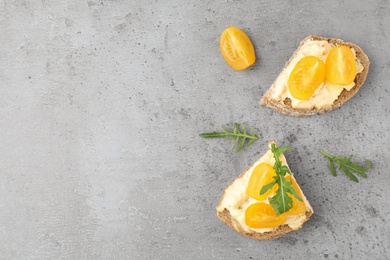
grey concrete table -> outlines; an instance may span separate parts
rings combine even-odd
[[[0,259],[390,259],[390,187],[390,135],[389,131],[390,5],[389,1],[249,1],[157,1],[97,0],[83,1],[59,0],[53,1],[1,0],[0,5],[0,77],[1,83],[0,106]],[[258,105],[261,96],[273,81],[301,40],[311,34],[329,37],[338,37],[357,43],[365,50],[372,62],[366,83],[357,95],[342,107],[328,114],[306,118],[287,117]],[[291,167],[315,211],[315,215],[302,229],[275,240],[257,241],[241,236],[218,220],[215,209],[224,188],[264,152],[268,139],[274,139],[280,144],[293,146],[293,151],[285,153]],[[258,58],[254,66],[244,71],[235,71],[224,62],[219,51],[219,35],[229,25],[235,25],[245,30],[253,41]],[[239,153],[231,152],[231,143],[220,140],[206,140],[197,136],[201,132],[218,130],[221,125],[231,126],[235,122],[245,122],[258,130],[259,142]],[[340,155],[354,154],[357,160],[371,159],[373,164],[367,178],[355,184],[342,174],[336,177],[330,175],[325,158],[317,152],[319,148]]]

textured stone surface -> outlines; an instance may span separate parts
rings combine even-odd
[[[316,3],[309,1],[196,1],[58,0],[54,1],[0,0],[0,79],[2,84],[0,99],[0,259],[327,259],[384,259],[390,255],[389,192],[390,146],[389,122],[390,14],[389,1],[324,1]],[[366,83],[357,95],[343,106],[329,114],[307,118],[290,118],[258,105],[261,96],[271,84],[300,41],[309,34],[342,38],[360,45],[371,59],[371,67]],[[292,169],[315,210],[315,216],[300,230],[273,241],[256,241],[239,235],[218,220],[215,209],[224,188],[266,150],[266,142],[272,138],[280,144],[293,146],[294,151],[285,153]],[[253,68],[238,72],[227,66],[219,52],[219,35],[228,25],[235,25],[245,30],[254,43],[258,59]],[[335,178],[330,175],[325,158],[318,153],[318,149],[342,155],[355,154],[357,159],[370,158],[374,165],[367,178],[356,185],[341,174]],[[238,154],[231,151],[231,144],[218,140],[207,140],[197,137],[200,132],[216,130],[223,124],[231,126],[233,122],[244,122],[258,130],[259,142]]]

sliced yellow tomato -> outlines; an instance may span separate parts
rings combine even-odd
[[[293,69],[289,77],[288,82],[288,87],[291,94],[294,98],[301,100],[308,100],[314,93],[317,88],[324,82],[325,76],[325,65],[323,61],[314,56],[307,56],[298,61],[298,62]]]
[[[224,30],[220,38],[220,49],[223,57],[228,64],[232,67],[237,70],[241,70],[245,69],[255,63],[256,57],[255,53],[254,48],[251,41],[244,31],[236,27],[232,26]]]
[[[286,219],[286,214],[282,214],[277,217],[274,210],[271,205],[266,203],[260,202],[252,204],[246,209],[245,214],[245,221],[246,225],[252,228],[273,228],[278,226],[282,224]]]
[[[326,78],[330,83],[343,86],[351,84],[354,80],[356,76],[356,62],[355,57],[351,49],[347,46],[339,46],[332,48],[327,57],[326,62]]]
[[[288,194],[292,199],[293,203],[292,204],[292,208],[288,211],[287,212],[288,215],[298,215],[306,212],[306,205],[302,200],[302,202],[295,198],[295,196]],[[302,193],[295,180],[294,178],[293,180],[290,175],[286,175],[288,176],[285,176],[285,179],[290,182],[292,180],[292,185],[298,195],[302,198]]]
[[[254,168],[254,169],[249,180],[248,186],[246,191],[247,195],[257,200],[266,200],[268,197],[273,195],[277,188],[277,185],[274,185],[274,187],[266,192],[265,194],[261,195],[260,194],[262,187],[274,181],[273,177],[276,176],[276,172],[270,164],[263,162],[262,162]]]

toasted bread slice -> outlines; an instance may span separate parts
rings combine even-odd
[[[255,239],[270,239],[279,237],[294,230],[298,230],[310,217],[313,213],[313,209],[301,190],[302,198],[306,206],[306,212],[299,215],[294,215],[289,218],[281,225],[271,229],[255,229],[248,227],[245,223],[245,210],[252,203],[259,202],[254,199],[249,197],[246,193],[246,191],[250,177],[254,168],[262,162],[267,162],[273,165],[274,163],[273,153],[269,150],[249,168],[242,173],[225,189],[222,197],[216,209],[218,217],[225,223],[239,233]],[[288,166],[284,155],[280,155],[281,164]],[[273,142],[271,140],[270,146]],[[294,179],[293,175],[290,176]]]
[[[355,44],[348,42],[344,42],[343,40],[334,38],[325,38],[317,36],[307,36],[300,44],[290,59],[286,64],[284,68],[272,85],[265,93],[260,102],[261,105],[269,107],[283,114],[293,116],[302,117],[329,112],[345,103],[348,100],[355,95],[363,84],[368,74],[370,61],[367,56],[360,47]],[[274,97],[280,86],[276,84],[278,80],[286,70],[286,69],[294,59],[300,52],[303,45],[307,42],[314,41],[326,41],[334,46],[338,46],[343,45],[348,46],[355,51],[357,61],[363,66],[363,70],[355,76],[354,85],[350,90],[344,88],[332,104],[323,107],[314,105],[313,107],[307,108],[303,108],[293,107],[290,97],[285,97],[282,99]]]

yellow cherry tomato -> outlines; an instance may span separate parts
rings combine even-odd
[[[268,184],[275,180],[272,177],[276,176],[276,172],[270,164],[263,162],[262,162],[254,168],[254,169],[249,180],[248,186],[246,191],[247,195],[257,200],[266,200],[268,197],[273,195],[277,188],[277,185],[273,185],[275,186],[264,194],[260,196],[260,192],[263,186]]]
[[[325,65],[323,61],[314,56],[308,56],[303,58],[296,64],[291,73],[288,80],[288,87],[291,94],[294,98],[301,100],[308,100],[314,93],[317,88],[324,82],[325,76]]]
[[[351,84],[354,80],[356,76],[356,62],[355,57],[351,49],[347,46],[337,46],[332,49],[329,53],[326,60],[326,79],[331,83],[337,85],[345,86]]]
[[[246,209],[245,214],[245,221],[246,225],[252,228],[273,228],[278,226],[282,224],[286,219],[286,214],[282,214],[277,217],[274,210],[271,205],[266,203],[260,202],[252,204]]]
[[[220,49],[223,57],[228,64],[232,67],[237,70],[243,70],[254,64],[256,58],[254,48],[251,41],[244,31],[236,27],[232,26],[224,30],[220,38]]]
[[[302,200],[302,202],[295,198],[295,196],[288,194],[292,199],[293,203],[292,204],[292,208],[285,214],[290,215],[298,215],[306,212],[306,205]],[[288,175],[284,178],[289,182],[292,180],[292,185],[298,195],[303,199],[302,197],[302,193],[297,184],[295,180],[295,179],[290,178],[292,177]]]

